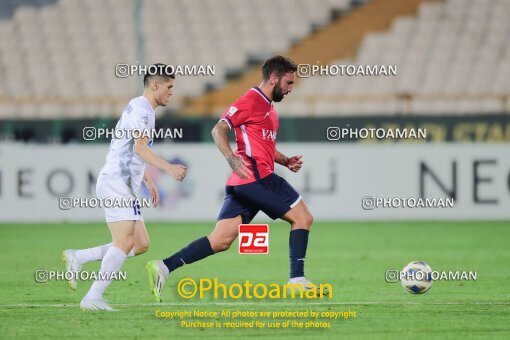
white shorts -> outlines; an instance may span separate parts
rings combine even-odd
[[[98,177],[96,187],[96,197],[104,201],[106,199],[130,199],[136,201],[139,196],[140,186],[131,187],[123,181],[117,178],[113,178],[108,175],[100,174]],[[106,219],[106,223],[121,221],[132,221],[143,220],[140,206],[132,206],[130,207],[127,206],[123,207],[104,207]]]

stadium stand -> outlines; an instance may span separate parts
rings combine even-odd
[[[510,2],[503,0],[486,1],[482,0],[449,0],[443,3],[423,3],[416,18],[408,16],[396,18],[388,32],[367,34],[355,58],[350,60],[335,60],[330,64],[381,65],[396,64],[398,68],[398,77],[311,77],[303,80],[289,100],[282,108],[281,112],[291,115],[310,113],[319,115],[358,114],[384,114],[405,113],[428,114],[455,113],[462,114],[510,112],[510,23],[507,18],[510,13]]]
[[[510,13],[510,2],[503,0],[486,1],[482,0],[416,1],[375,0],[331,24],[325,29],[286,53],[302,63],[328,65],[396,65],[398,75],[394,77],[380,77],[318,76],[302,79],[280,109],[281,115],[296,116],[321,116],[390,114],[446,114],[495,113],[510,112],[510,24],[507,18]],[[257,77],[257,72],[252,72],[239,82],[231,84],[223,91],[207,95],[201,100],[197,100],[188,111],[193,112],[207,111],[213,113],[237,96],[236,88],[244,88]]]
[[[135,77],[120,79],[113,76],[115,65],[119,63],[137,63],[135,1],[123,2],[122,6],[115,0],[92,1],[88,0],[43,1],[9,0],[0,2],[0,39],[2,43],[0,60],[0,117],[33,118],[115,116],[127,100],[137,94],[139,79]],[[152,0],[143,2],[141,16],[144,56],[144,64],[156,63],[215,65],[216,76],[200,76],[180,79],[174,95],[174,103],[178,104],[188,98],[201,95],[207,87],[221,87],[228,72],[243,70],[250,58],[263,58],[277,51],[285,51],[295,42],[307,37],[315,29],[330,23],[332,9],[347,11],[355,2],[348,0],[257,0],[246,2],[230,0]]]
[[[300,63],[326,65],[338,59],[353,59],[357,53],[365,36],[370,33],[377,32],[383,32],[389,29],[394,19],[401,16],[415,15],[421,3],[432,0],[374,0],[348,12],[340,18],[291,47],[283,53]],[[254,67],[252,71],[248,71],[240,80],[230,82],[223,88],[196,99],[189,105],[185,107],[185,111],[191,114],[201,113],[213,115],[237,98],[248,87],[258,83],[260,76],[259,67]],[[286,99],[284,104],[294,108],[293,114],[310,115],[314,113],[314,102],[302,97],[300,101],[291,102]],[[333,108],[337,103],[330,103]],[[300,87],[298,82],[296,88]]]
[[[247,3],[233,0],[152,0],[143,2],[141,13],[144,63],[198,64],[215,66],[217,75],[178,78],[171,109],[193,115],[215,115],[248,87],[255,85],[259,78],[258,61],[274,53],[283,53],[301,63],[328,65],[396,65],[398,75],[394,77],[363,77],[317,76],[299,80],[292,94],[279,109],[283,116],[322,116],[355,115],[504,113],[510,111],[510,34],[510,2],[506,0],[374,0],[357,7],[361,0],[255,0]],[[93,1],[87,0],[7,0],[0,3],[0,102],[0,117],[37,119],[67,117],[115,117],[128,99],[138,93],[140,80],[136,77],[120,79],[113,76],[116,63],[137,63],[135,0],[120,6],[116,0]]]

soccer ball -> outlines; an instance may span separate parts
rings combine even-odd
[[[433,282],[432,279],[432,271],[431,267],[424,262],[420,261],[415,261],[406,265],[403,269],[401,273],[401,283],[404,288],[409,292],[413,294],[422,294],[428,291],[431,287]]]

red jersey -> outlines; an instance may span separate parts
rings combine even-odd
[[[233,186],[245,184],[253,182],[258,179],[266,177],[274,172],[274,161],[276,145],[276,138],[279,125],[278,113],[267,96],[257,87],[253,87],[242,96],[235,102],[222,114],[221,119],[225,121],[235,131],[237,148],[235,154],[251,164],[247,167],[253,172],[249,179],[242,179],[233,172],[227,181],[227,185]]]

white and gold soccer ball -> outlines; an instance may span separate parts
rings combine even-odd
[[[422,261],[415,261],[406,265],[403,269],[400,276],[402,286],[409,292],[413,294],[422,294],[428,291],[431,287],[433,282],[432,279],[432,270],[429,265]]]

